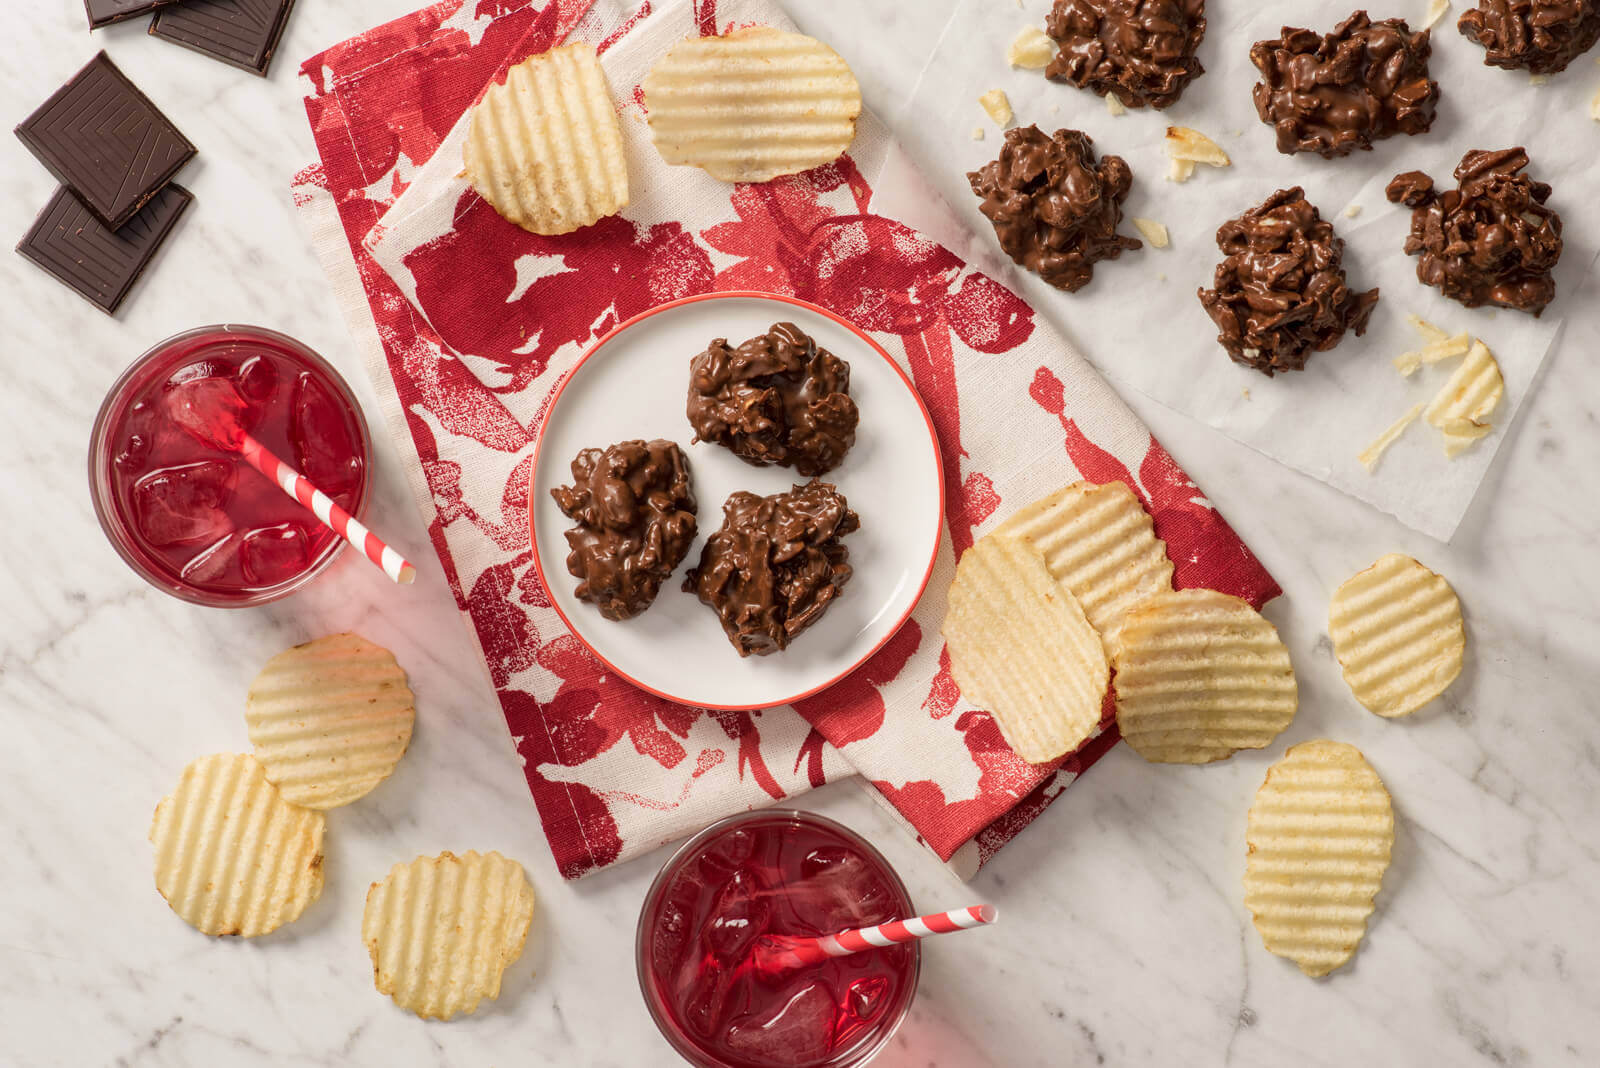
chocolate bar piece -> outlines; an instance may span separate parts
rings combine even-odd
[[[294,4],[294,0],[187,0],[183,5],[159,12],[149,28],[149,34],[189,48],[234,66],[265,76]]]
[[[69,188],[59,188],[16,250],[107,313],[113,315],[192,199],[192,194],[175,183],[166,184],[121,230],[110,231]]]
[[[84,0],[86,12],[91,29],[97,29],[113,23],[147,14],[159,7],[175,2],[173,0]]]
[[[73,189],[83,201],[111,229],[121,228],[197,152],[193,144],[139,91],[102,51],[18,127],[14,133],[59,181]]]

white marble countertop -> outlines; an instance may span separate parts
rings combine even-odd
[[[53,0],[8,23],[0,70],[9,125],[102,46],[202,149],[182,178],[198,195],[195,208],[116,320],[103,317],[17,256],[0,257],[5,354],[0,357],[0,579],[0,800],[5,868],[0,926],[0,1063],[22,1065],[667,1064],[672,1059],[634,993],[632,929],[656,856],[567,885],[555,873],[496,704],[436,567],[404,594],[349,556],[305,593],[267,608],[234,612],[197,609],[149,589],[114,554],[96,526],[83,477],[89,424],[107,385],[153,341],[202,322],[251,321],[293,333],[329,357],[372,402],[345,329],[288,201],[288,177],[313,154],[293,73],[300,56],[412,7],[418,0],[301,0],[267,82],[148,38],[133,24],[87,36],[76,0]],[[918,1008],[882,1065],[1209,1064],[1600,1064],[1600,715],[1600,573],[1591,558],[1600,524],[1600,362],[1570,347],[1557,353],[1460,534],[1444,547],[1136,396],[1131,401],[1284,584],[1286,595],[1269,610],[1293,652],[1302,686],[1301,712],[1280,745],[1204,769],[1157,768],[1118,748],[965,889],[850,783],[801,800],[863,830],[883,847],[927,907],[993,900],[1004,913],[998,928],[929,943]],[[420,699],[413,747],[391,782],[331,820],[326,893],[301,922],[253,943],[207,940],[176,920],[153,889],[146,835],[151,809],[192,756],[243,748],[242,695],[263,660],[292,642],[351,628],[395,649]],[[1388,783],[1398,814],[1397,847],[1366,942],[1352,966],[1318,983],[1263,950],[1242,903],[1244,813],[1269,761],[1288,743],[1327,734],[1359,744]],[[494,848],[523,861],[541,896],[534,936],[497,1002],[450,1024],[421,1023],[376,994],[358,928],[365,885],[396,861],[443,849]],[[1467,611],[1471,642],[1465,675],[1438,705],[1404,723],[1377,720],[1349,698],[1324,638],[1327,594],[1346,575],[1390,549],[1414,553],[1454,582]],[[951,0],[793,0],[794,17],[838,47],[861,75],[870,104],[892,119],[942,26]],[[54,183],[9,137],[0,151],[0,234],[20,238]],[[427,543],[386,441],[379,444],[374,525],[417,553]]]

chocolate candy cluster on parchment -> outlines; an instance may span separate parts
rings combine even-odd
[[[1049,284],[1070,293],[1090,282],[1095,263],[1141,247],[1141,241],[1115,232],[1122,217],[1121,204],[1131,188],[1132,174],[1124,159],[1110,154],[1097,162],[1090,137],[1077,130],[1060,130],[1048,137],[1036,126],[1008,129],[998,159],[967,175],[973,192],[981,199],[980,212],[991,221],[1003,249],[1015,262],[1040,275]]]
[[[1462,34],[1485,48],[1485,64],[1508,69],[1525,69],[1534,74],[1551,74],[1565,69],[1571,61],[1590,49],[1600,37],[1600,3],[1595,0],[1480,0],[1477,6],[1464,12],[1458,21],[1458,28]]]
[[[1357,149],[1371,150],[1373,141],[1397,134],[1426,133],[1435,118],[1439,84],[1429,79],[1430,36],[1427,30],[1412,32],[1404,19],[1371,20],[1365,11],[1358,11],[1325,36],[1303,28],[1283,27],[1279,39],[1258,41],[1249,54],[1264,79],[1253,88],[1253,100],[1262,121],[1274,127],[1280,153],[1315,152],[1326,158],[1342,157]]]
[[[683,587],[717,612],[724,631],[741,656],[766,655],[783,650],[805,629],[818,621],[852,576],[847,550],[840,539],[860,528],[859,519],[833,484],[814,480],[789,492],[763,497],[747,492],[735,492],[724,502],[724,525],[707,539],[698,566],[690,571]]]
[[[551,494],[564,514],[577,522],[565,535],[569,545],[568,571],[579,580],[575,596],[595,604],[605,619],[624,620],[640,613],[653,602],[661,586],[685,556],[696,534],[696,506],[687,459],[676,443],[659,439],[651,441],[634,440],[580,452],[570,465],[575,484],[552,489]]]
[[[1453,173],[1460,188],[1438,193],[1430,176],[1416,170],[1399,175],[1387,187],[1388,200],[1412,207],[1411,229],[1404,246],[1407,254],[1418,255],[1417,278],[1467,307],[1495,305],[1540,315],[1555,295],[1553,272],[1563,251],[1561,216],[1546,206],[1552,187],[1529,178],[1524,172],[1530,161],[1524,148],[1519,147],[1494,151],[1468,151]]]
[[[777,323],[767,332],[734,347],[721,337],[692,360],[686,413],[697,440],[721,444],[751,464],[788,466],[809,477],[825,473],[839,464],[853,443],[860,413],[848,394],[850,365],[819,346],[793,323]]]
[[[1333,348],[1348,330],[1363,334],[1379,295],[1377,288],[1360,294],[1348,288],[1342,264],[1343,242],[1298,187],[1275,192],[1263,204],[1220,226],[1216,240],[1225,257],[1215,270],[1214,288],[1199,290],[1200,301],[1219,329],[1218,339],[1233,360],[1271,376],[1278,371],[1303,369],[1309,354]]]
[[[1046,32],[1059,44],[1057,54],[1045,70],[1048,78],[1091,90],[1100,95],[1115,94],[1126,107],[1164,109],[1176,101],[1187,84],[1205,70],[1195,56],[1205,32],[1204,0],[1057,0],[1046,20]]]

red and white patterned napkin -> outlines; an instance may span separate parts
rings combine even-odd
[[[305,63],[306,105],[322,160],[297,176],[294,194],[365,354],[390,430],[412,446],[401,450],[440,559],[486,661],[560,871],[572,878],[687,834],[719,815],[775,801],[854,772],[864,776],[937,854],[966,876],[1019,832],[1117,739],[1114,724],[1058,765],[1032,767],[1011,754],[989,715],[960,700],[938,632],[957,555],[1014,508],[1076,478],[1126,481],[1146,504],[1176,566],[1176,584],[1224,589],[1258,605],[1280,592],[1274,581],[1148,431],[1079,355],[1013,294],[917,233],[871,211],[874,184],[887,164],[904,165],[891,134],[868,113],[848,158],[805,175],[757,186],[726,186],[691,168],[667,168],[647,142],[636,86],[650,63],[680,37],[752,24],[790,25],[771,0],[684,0],[625,12],[612,0],[447,0],[318,54]],[[533,438],[551,389],[591,342],[622,320],[672,298],[734,288],[798,295],[866,328],[905,367],[935,418],[948,483],[946,534],[929,588],[912,619],[868,664],[830,690],[790,708],[734,714],[678,707],[611,677],[562,626],[534,572],[525,518]],[[598,45],[624,123],[635,198],[624,214],[563,238],[536,237],[502,220],[460,181],[458,120],[496,71],[574,35]]]

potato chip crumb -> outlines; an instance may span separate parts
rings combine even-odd
[[[1184,160],[1216,167],[1226,167],[1231,165],[1231,160],[1225,151],[1210,138],[1193,128],[1170,126],[1166,129],[1165,142],[1169,156],[1175,160]]]
[[[1352,203],[1344,211],[1344,217],[1352,219],[1358,217],[1363,210],[1363,205]]]
[[[1118,97],[1113,93],[1107,93],[1105,97],[1106,106],[1108,113],[1112,116],[1120,116],[1125,114],[1127,109]]]
[[[1003,128],[1012,122],[1014,113],[1006,93],[1001,89],[996,88],[981,94],[978,99],[985,111],[996,124]]]
[[[1157,276],[1158,281],[1164,282],[1168,280],[1167,274],[1164,272],[1160,272]]]
[[[981,141],[985,139],[986,133],[983,127],[979,126],[975,126],[972,132],[972,138],[976,141]]]
[[[1014,68],[1036,70],[1045,68],[1056,54],[1056,42],[1036,26],[1027,26],[1022,29],[1008,46],[1006,56],[1008,63]]]
[[[1391,445],[1401,437],[1405,431],[1421,414],[1425,407],[1425,402],[1418,402],[1382,433],[1358,455],[1358,459],[1370,474],[1374,472],[1383,455]]]
[[[1449,336],[1445,330],[1411,313],[1407,318],[1408,323],[1419,333],[1432,342],[1444,340]]]
[[[1596,121],[1600,121],[1600,91],[1597,91],[1590,104],[1590,113],[1592,118]]]
[[[1451,337],[1441,337],[1431,341],[1420,350],[1405,352],[1393,359],[1393,364],[1402,376],[1409,377],[1425,364],[1431,365],[1447,359],[1466,354],[1470,348],[1472,340],[1468,334],[1464,333]]]
[[[1529,86],[1542,86],[1546,84],[1551,80],[1548,74],[1530,74],[1528,81]]]
[[[1170,243],[1169,233],[1165,225],[1154,220],[1138,217],[1131,217],[1130,221],[1152,247],[1158,249],[1167,248]]]
[[[1166,179],[1176,183],[1186,182],[1193,174],[1196,165],[1191,161],[1178,159],[1173,159]]]
[[[1427,12],[1422,25],[1420,29],[1428,29],[1437,23],[1450,9],[1450,0],[1430,0]]]
[[[1244,400],[1250,400],[1251,398],[1250,390],[1247,388],[1242,389],[1242,396]]]

